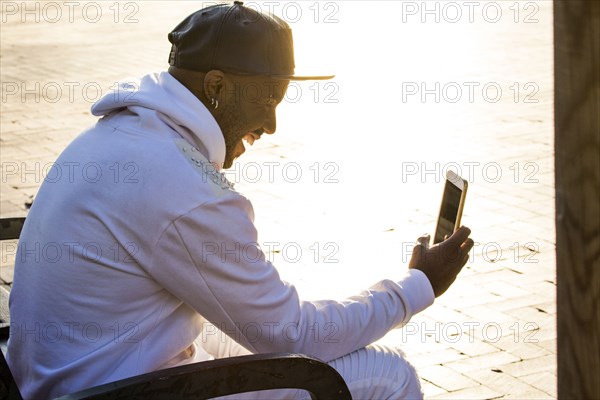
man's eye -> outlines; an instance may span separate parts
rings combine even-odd
[[[273,96],[271,96],[267,99],[258,101],[256,103],[258,106],[268,108],[275,107],[277,106],[277,102]]]

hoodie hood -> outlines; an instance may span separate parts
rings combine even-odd
[[[119,82],[114,90],[106,94],[92,106],[91,111],[94,116],[106,116],[125,111],[137,116],[140,130],[162,131],[169,130],[174,131],[203,153],[212,164],[222,166],[225,158],[225,143],[223,135],[218,124],[212,115],[200,100],[175,78],[167,72],[162,72],[158,74],[148,74],[139,79],[130,79]]]

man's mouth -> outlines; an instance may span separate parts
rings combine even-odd
[[[245,151],[245,147],[244,142],[245,142],[252,146],[254,142],[260,138],[262,134],[262,130],[252,131],[247,133],[241,138],[236,142],[235,147],[233,153],[233,159],[240,157]]]
[[[248,144],[252,146],[255,141],[260,139],[262,133],[258,133],[257,131],[252,131],[254,132],[249,132],[245,135],[243,136],[243,140],[245,140]]]

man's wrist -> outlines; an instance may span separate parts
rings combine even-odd
[[[431,283],[424,272],[416,268],[411,268],[407,273],[398,283],[403,289],[403,292],[409,304],[408,305],[412,314],[414,315],[430,306],[434,302],[435,296]]]

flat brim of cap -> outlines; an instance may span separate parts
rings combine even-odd
[[[269,75],[269,78],[276,79],[287,80],[298,81],[319,80],[327,80],[331,79],[335,77],[335,75],[310,76],[285,75]]]

